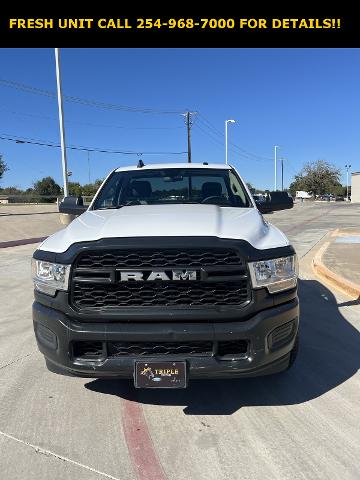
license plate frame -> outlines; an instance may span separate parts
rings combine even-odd
[[[146,361],[135,361],[134,370],[134,384],[135,388],[161,388],[166,389],[183,388],[187,388],[187,366],[186,361],[165,361],[150,360]]]

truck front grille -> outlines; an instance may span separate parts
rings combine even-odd
[[[134,341],[130,342],[120,341],[111,342],[93,341],[77,341],[72,344],[72,357],[84,360],[92,360],[110,358],[135,357],[158,357],[179,355],[182,356],[213,356],[226,358],[236,356],[245,356],[248,352],[249,348],[249,344],[248,340],[242,339],[241,340],[216,342],[204,340],[205,341],[198,341],[168,342],[164,341],[154,342],[138,342]]]
[[[71,301],[74,307],[80,311],[86,312],[97,311],[115,311],[119,308],[130,307],[153,307],[210,306],[245,305],[250,299],[250,287],[246,264],[243,258],[234,249],[205,249],[123,250],[89,251],[80,254],[76,259],[72,273],[71,290]],[[152,269],[166,271],[169,275],[169,280],[141,281],[134,281],[121,282],[119,272],[123,270],[142,271],[151,271]],[[176,281],[171,279],[171,269],[180,269],[184,271],[192,269],[197,271],[197,280],[184,279]]]
[[[240,265],[244,262],[234,250],[222,249],[151,249],[153,250],[144,249],[142,250],[122,250],[94,252],[83,253],[77,262],[77,268],[88,268],[92,269],[105,268],[136,268],[153,267],[168,268],[180,266],[193,267],[201,267],[205,265],[211,266],[218,265]]]
[[[108,350],[108,356],[111,357],[136,356],[145,356],[176,355],[180,354],[193,355],[211,356],[213,351],[213,342],[209,341],[205,341],[201,342],[140,342],[108,342],[107,346]]]
[[[137,283],[99,285],[95,285],[84,283],[76,283],[74,286],[74,302],[80,308],[94,308],[98,309],[120,307],[145,306],[168,306],[185,305],[190,306],[205,305],[217,305],[240,304],[248,300],[246,279],[236,283],[212,283],[196,282],[195,286],[188,283],[173,282],[159,283],[161,282]]]

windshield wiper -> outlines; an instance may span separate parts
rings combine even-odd
[[[99,210],[114,209],[118,209],[123,207],[126,205],[118,205],[116,206],[100,207],[95,209],[95,210]]]
[[[110,206],[97,208],[96,210],[114,209],[119,209],[123,207],[130,206],[136,206],[141,205],[143,204],[139,201],[137,200],[134,200],[130,201],[125,204],[121,204],[114,206],[115,205]]]

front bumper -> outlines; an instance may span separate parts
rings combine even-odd
[[[176,360],[186,360],[188,368],[189,378],[218,378],[255,376],[276,373],[288,368],[290,352],[293,348],[298,329],[299,309],[298,300],[296,296],[292,301],[262,311],[245,321],[197,323],[188,322],[158,323],[80,323],[61,312],[45,306],[38,302],[33,303],[33,319],[35,333],[38,345],[52,371],[70,375],[98,378],[105,377],[133,378],[134,362],[140,360],[168,361],[174,359],[160,355],[138,358],[131,357],[109,358],[94,360],[73,358],[71,344],[76,341],[127,342],[154,342],[209,341],[216,342],[242,340],[248,340],[248,350],[246,354],[236,358],[225,358],[214,356],[196,356],[176,355]],[[290,335],[284,339],[276,346],[271,343],[270,336],[273,331],[290,322],[293,326]]]

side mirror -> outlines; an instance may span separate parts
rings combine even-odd
[[[293,208],[294,204],[293,199],[285,192],[270,192],[269,197],[267,197],[265,201],[255,201],[257,207],[261,213],[268,213],[274,211],[276,211]]]
[[[86,211],[88,207],[83,204],[83,199],[82,197],[70,196],[66,196],[68,197],[64,197],[63,201],[60,203],[59,208],[59,212],[62,213],[74,215],[80,215]]]
[[[268,200],[255,200],[255,203],[258,209],[261,213],[270,213],[272,210],[271,206],[271,202]]]

